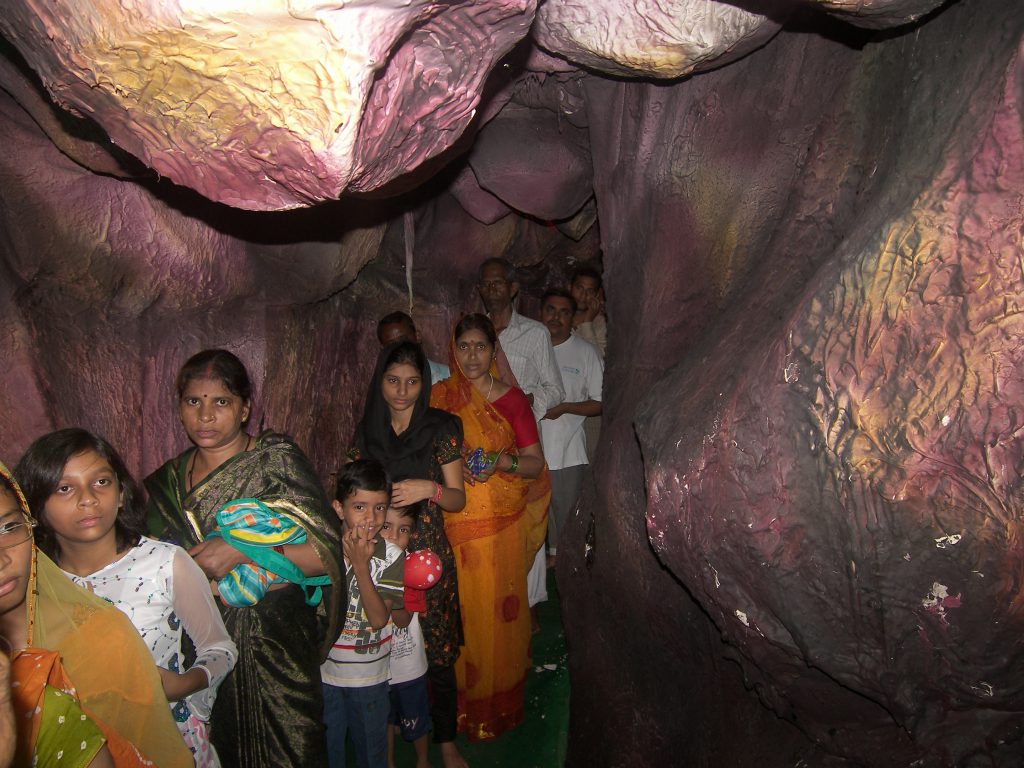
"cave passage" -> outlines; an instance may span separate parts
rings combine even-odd
[[[521,313],[538,318],[541,296],[587,264],[603,273],[608,331],[601,436],[576,509],[561,531],[554,571],[564,635],[571,688],[568,720],[527,737],[562,747],[536,749],[569,766],[1017,766],[1024,762],[1024,528],[1021,521],[1024,461],[1024,13],[1006,0],[795,0],[572,3],[568,0],[338,4],[295,11],[293,3],[269,0],[254,11],[196,3],[11,1],[0,19],[0,318],[0,460],[12,467],[36,436],[70,425],[105,434],[140,478],[186,448],[173,381],[181,362],[201,348],[227,347],[247,363],[254,385],[251,425],[293,435],[328,488],[351,442],[378,351],[376,320],[393,310],[412,313],[430,359],[446,361],[449,333],[462,312],[479,310],[477,268],[487,257],[505,257],[519,270]]]

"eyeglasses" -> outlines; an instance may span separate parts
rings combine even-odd
[[[0,525],[0,548],[10,548],[25,543],[31,539],[33,528],[38,524],[34,521],[22,520],[12,521]]]

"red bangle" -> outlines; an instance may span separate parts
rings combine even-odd
[[[284,555],[284,545],[274,545],[272,548],[274,551],[282,555]]]
[[[444,490],[443,486],[439,483],[435,483],[436,487],[435,493],[431,500],[435,504],[439,504],[441,498]]]

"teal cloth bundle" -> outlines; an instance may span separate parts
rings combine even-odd
[[[262,599],[272,585],[285,583],[295,583],[303,588],[307,605],[317,605],[322,599],[322,586],[330,584],[329,576],[308,577],[284,555],[274,550],[275,546],[306,543],[306,531],[287,515],[254,498],[230,500],[216,511],[217,528],[209,533],[206,538],[220,537],[242,552],[254,562],[236,566],[225,576],[217,581],[219,593],[224,602],[235,607],[253,606]]]

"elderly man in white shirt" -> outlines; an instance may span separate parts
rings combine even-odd
[[[480,267],[478,288],[480,296],[498,334],[499,342],[519,387],[529,399],[536,420],[540,421],[549,411],[564,400],[565,394],[549,331],[543,324],[518,314],[513,307],[513,302],[520,290],[514,267],[505,259],[491,258],[484,261]],[[534,608],[537,603],[547,600],[545,547],[541,547],[528,577],[528,596],[535,632],[539,627]]]
[[[564,391],[549,332],[543,324],[521,315],[514,310],[513,303],[520,290],[514,267],[505,259],[491,258],[481,264],[478,290],[487,312],[495,327],[502,349],[517,380],[518,387],[527,395],[536,419],[541,420],[547,411],[564,400]]]

